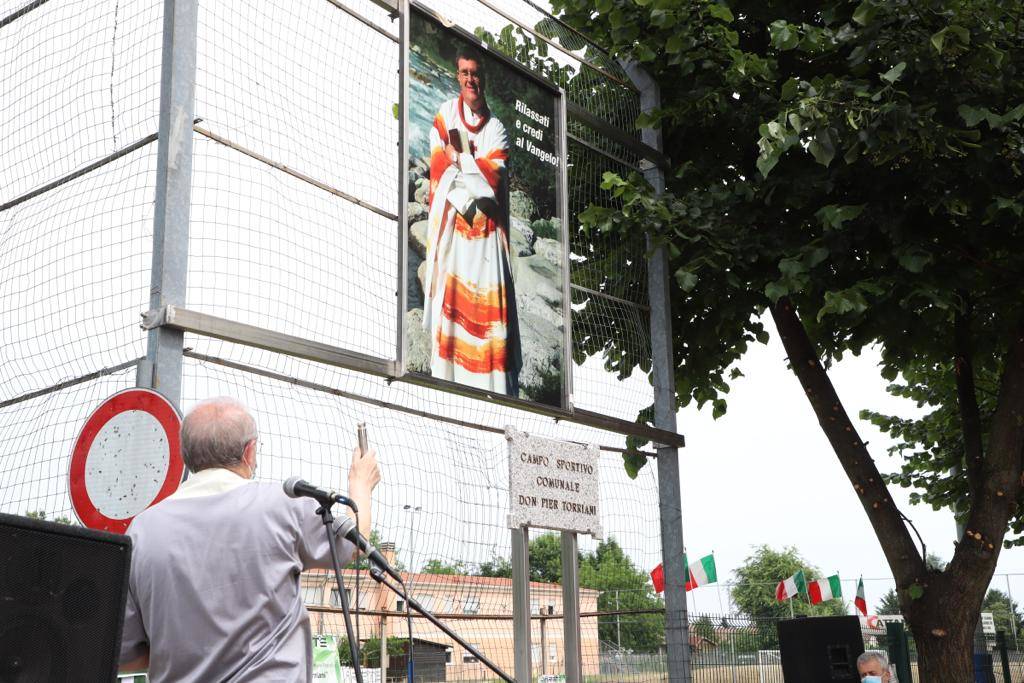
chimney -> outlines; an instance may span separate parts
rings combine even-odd
[[[394,565],[396,557],[396,548],[394,542],[387,541],[380,544],[379,550],[384,558],[388,563],[390,565]]]

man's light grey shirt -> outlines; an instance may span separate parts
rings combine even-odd
[[[327,537],[314,500],[287,498],[280,485],[251,482],[225,469],[210,469],[193,474],[174,495],[136,516],[127,531],[134,544],[120,660],[128,661],[141,656],[149,645],[150,658],[149,675],[151,683],[176,682],[309,681],[311,673],[311,632],[298,578],[302,569],[332,567]],[[354,554],[354,545],[339,538],[340,562],[347,563]]]

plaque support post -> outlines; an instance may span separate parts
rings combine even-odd
[[[532,677],[531,650],[532,646],[529,581],[529,564],[528,529],[524,527],[511,529],[511,555],[513,604],[514,677],[517,683],[531,683]]]
[[[561,553],[563,601],[564,655],[566,683],[582,683],[581,631],[580,625],[579,582],[578,548],[576,532],[562,531],[561,536]],[[546,656],[542,651],[541,656]]]

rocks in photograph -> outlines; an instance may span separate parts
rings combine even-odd
[[[429,205],[429,178],[425,177],[420,177],[416,180],[415,185],[414,198],[415,202],[425,207]]]
[[[409,230],[409,242],[411,250],[415,252],[422,258],[426,258],[427,246],[428,224],[428,220],[420,220],[411,224]]]
[[[426,219],[428,214],[427,206],[416,202],[409,202],[407,205],[407,217],[410,223]]]
[[[406,366],[408,370],[416,372],[424,372],[429,373],[429,337],[427,332],[423,327],[423,313],[422,308],[408,310],[405,315],[405,333],[407,341],[406,356]]]
[[[517,217],[512,217],[510,223],[510,229],[509,233],[511,250],[513,256],[527,256],[533,254],[534,233],[527,222]]]
[[[510,214],[528,221],[532,220],[536,212],[536,206],[532,199],[524,193],[518,190],[512,190],[509,194],[509,206]]]
[[[545,259],[557,269],[560,268],[563,257],[563,247],[561,243],[553,239],[539,238],[534,245],[534,253],[539,256]]]

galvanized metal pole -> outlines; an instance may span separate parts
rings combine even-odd
[[[532,683],[531,652],[532,644],[530,604],[528,528],[511,529],[511,549],[513,612],[514,676],[517,683]]]
[[[154,228],[150,297],[150,310],[159,310],[168,305],[185,304],[191,192],[195,78],[198,0],[164,0],[164,15]],[[144,376],[139,383],[155,388],[180,409],[183,332],[166,327],[157,327],[149,331],[146,360],[152,364],[152,375],[147,385]]]
[[[408,164],[409,144],[408,137],[409,99],[410,5],[409,0],[396,1],[399,39],[398,165],[397,240],[398,269],[397,294],[397,305],[396,374],[401,376],[405,372],[406,336],[405,320],[408,290],[407,254],[408,236]]]
[[[579,592],[579,571],[577,533],[564,531],[561,534],[561,553],[563,608],[563,640],[566,683],[583,683],[582,664]]]
[[[1010,582],[1010,577],[1008,573],[1005,576],[1007,588],[1007,595],[1011,610],[1011,617],[1010,621],[1015,651],[1017,648],[1018,636],[1016,622],[1016,615],[1013,609],[1013,600]]]
[[[685,584],[686,574],[681,513],[681,491],[678,462],[678,448],[659,445],[657,450],[660,526],[665,583],[666,619],[666,640],[669,683],[691,683],[691,662]],[[664,248],[659,248],[651,255],[648,271],[655,419],[656,427],[673,432],[677,430],[676,409],[668,257]],[[625,64],[626,71],[641,93],[641,110],[648,113],[660,106],[660,92],[654,80],[635,64]],[[644,176],[659,194],[665,187],[664,173],[655,163],[645,162]],[[661,132],[657,129],[643,129],[642,134],[644,143],[658,151],[662,150]]]

